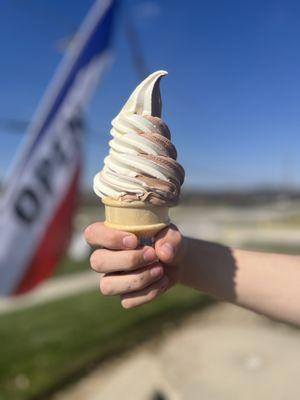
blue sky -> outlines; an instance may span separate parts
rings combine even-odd
[[[88,121],[93,130],[86,137],[84,185],[90,187],[93,175],[101,168],[108,146],[110,122],[140,79],[134,68],[124,30],[124,13],[128,8],[137,28],[149,72],[165,68],[170,74],[162,81],[163,117],[170,127],[174,143],[178,149],[179,160],[186,169],[186,186],[218,188],[249,187],[260,185],[280,186],[284,183],[300,185],[300,159],[298,155],[300,147],[300,53],[299,49],[300,27],[300,2],[288,0],[275,1],[253,0],[249,2],[237,0],[194,1],[168,0],[124,0],[118,16],[114,38],[114,55],[113,62],[100,85],[88,111]],[[63,55],[58,50],[60,41],[74,32],[92,4],[92,0],[2,0],[0,4],[0,44],[2,52],[0,82],[0,177],[5,174],[23,135],[8,131],[5,121],[9,119],[29,120]]]

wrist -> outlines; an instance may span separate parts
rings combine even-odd
[[[178,283],[212,295],[214,291],[213,288],[219,279],[220,269],[219,251],[223,246],[197,239],[188,237],[183,237],[181,250],[179,254],[177,267],[178,271]]]

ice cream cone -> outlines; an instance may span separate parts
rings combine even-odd
[[[157,233],[170,224],[169,213],[169,208],[176,205],[179,199],[181,186],[184,180],[184,170],[177,160],[177,152],[171,141],[171,137],[169,129],[161,117],[162,107],[159,84],[162,77],[166,75],[167,71],[156,71],[141,82],[133,92],[117,116],[112,120],[111,139],[109,143],[110,148],[109,153],[105,158],[102,170],[95,175],[93,185],[94,191],[101,199],[105,207],[106,220],[105,225],[111,228],[131,232],[137,235],[141,244],[153,244],[153,238]]]
[[[133,233],[137,235],[141,239],[151,239],[161,230],[169,225],[170,221],[168,213],[169,207],[161,206],[156,206],[152,204],[141,201],[133,201],[131,202],[119,201],[105,196],[102,200],[105,206],[105,217],[106,215],[105,225],[112,228]]]

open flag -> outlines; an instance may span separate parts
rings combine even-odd
[[[0,206],[0,296],[26,292],[51,275],[66,247],[69,240],[81,166],[82,134],[83,130],[82,115],[97,83],[103,72],[109,53],[113,22],[117,0],[100,0],[95,3],[74,39],[63,61],[47,91],[30,127],[25,140],[6,182],[4,194]]]

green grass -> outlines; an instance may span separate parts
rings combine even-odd
[[[176,323],[184,314],[207,304],[209,300],[204,296],[194,291],[182,288],[175,288],[160,299],[144,307],[132,310],[122,310],[118,299],[104,298],[94,291],[44,305],[6,315],[0,316],[0,400],[11,400],[46,399],[56,390],[67,384],[75,381],[97,364],[106,358],[114,354],[118,354],[154,334],[159,332],[172,321]]]
[[[89,269],[89,261],[90,260],[86,259],[79,261],[74,261],[69,258],[65,256],[59,265],[55,272],[56,277],[57,276],[62,275],[72,274],[72,273],[88,271]]]

